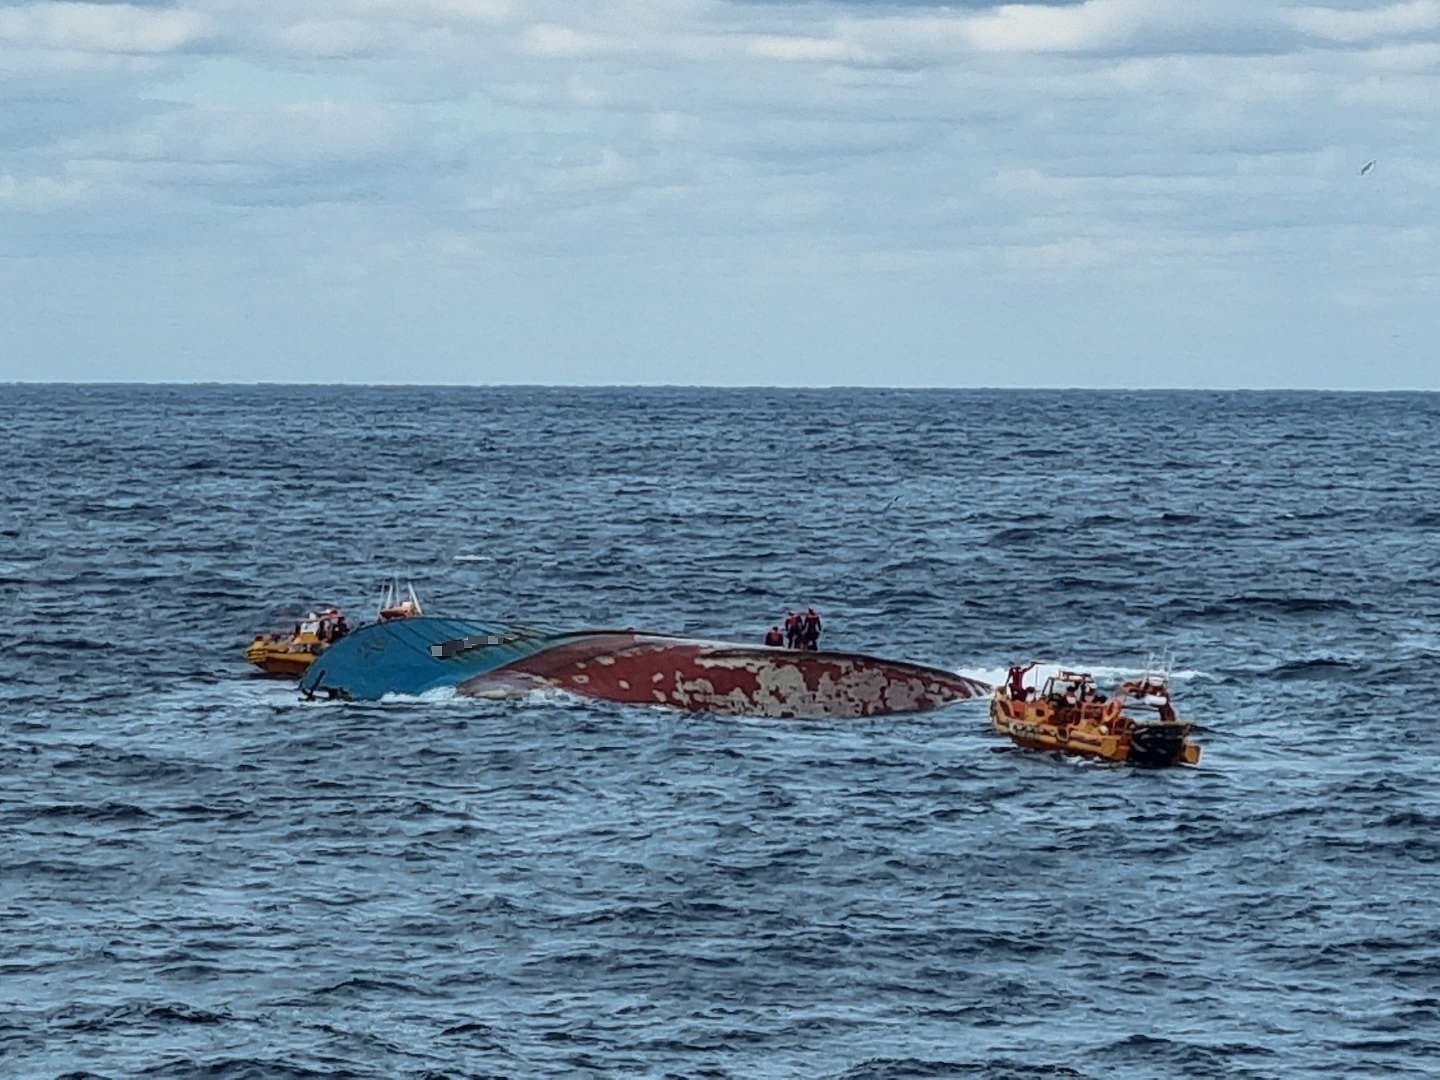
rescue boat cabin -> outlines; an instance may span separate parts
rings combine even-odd
[[[1084,704],[1096,701],[1105,702],[1105,696],[1099,693],[1094,677],[1089,673],[1063,670],[1045,679],[1042,691],[1037,697],[1059,704]]]
[[[403,594],[397,580],[386,586],[379,600],[377,618],[378,622],[387,622],[422,617],[423,610],[412,584],[408,583]]]

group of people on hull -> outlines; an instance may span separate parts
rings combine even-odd
[[[814,651],[818,649],[818,642],[822,629],[822,621],[816,610],[811,606],[802,615],[790,610],[786,615],[783,634],[779,625],[772,626],[765,636],[765,646]]]

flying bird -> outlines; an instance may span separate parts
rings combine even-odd
[[[1372,170],[1376,163],[1376,160],[1371,160],[1364,164],[1360,171],[1360,175],[1366,175]]]

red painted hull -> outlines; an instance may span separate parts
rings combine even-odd
[[[989,686],[940,669],[853,654],[766,648],[629,633],[599,633],[563,643],[457,685],[457,693],[470,696],[503,696],[545,686],[605,700],[727,715],[806,719],[853,718],[927,710],[989,692]]]

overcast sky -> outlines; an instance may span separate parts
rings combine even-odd
[[[1093,0],[1042,5],[849,0],[205,0],[193,3],[0,3],[0,379],[1022,386],[1440,387],[1440,0]]]

